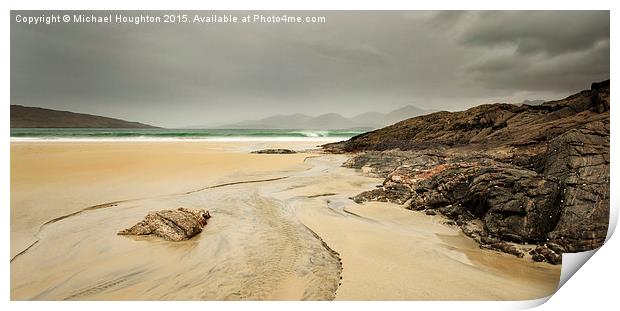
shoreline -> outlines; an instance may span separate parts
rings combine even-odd
[[[430,216],[414,211],[407,210],[395,204],[378,202],[355,203],[347,198],[359,187],[344,187],[340,181],[336,179],[318,187],[312,185],[294,190],[296,195],[316,193],[325,187],[343,189],[343,195],[331,196],[327,192],[325,196],[311,195],[313,202],[305,202],[298,206],[298,218],[321,238],[330,248],[339,253],[343,267],[341,283],[336,295],[336,300],[521,300],[541,298],[552,294],[558,286],[560,267],[544,263],[532,263],[510,255],[490,250],[483,250],[470,238],[464,235],[458,227],[444,225],[444,216]],[[364,188],[372,189],[378,179],[361,176],[358,172],[347,177],[365,181]],[[334,174],[347,174],[348,168],[333,167]]]
[[[12,192],[29,187],[22,199],[39,200],[70,212],[40,229],[38,242],[11,262],[11,299],[146,300],[172,299],[211,300],[377,300],[492,299],[507,300],[537,298],[551,294],[558,285],[560,267],[537,263],[527,263],[507,255],[475,247],[470,239],[432,217],[409,211],[388,203],[357,204],[348,198],[362,191],[372,189],[380,179],[364,176],[358,171],[340,166],[350,155],[300,153],[291,155],[256,155],[248,152],[268,147],[307,150],[311,143],[288,142],[176,144],[110,143],[11,144],[12,158]],[[115,235],[117,231],[138,221],[149,211],[180,206],[208,209],[213,216],[201,234],[188,241],[173,243],[150,238],[128,238]],[[73,212],[60,202],[48,199],[68,191],[74,192],[67,199],[85,202],[90,199],[78,195],[85,192],[100,201],[106,196],[118,199],[102,205],[110,207]],[[11,195],[11,245],[19,237],[13,229],[16,221],[15,206],[24,206]],[[113,188],[106,194],[106,187],[128,176],[127,189]],[[60,170],[42,169],[36,165],[39,160]],[[92,175],[97,181],[95,187],[79,187],[90,182]],[[24,172],[30,169],[39,186]],[[142,199],[127,194],[143,192]],[[113,170],[118,160],[127,163]],[[39,179],[49,173],[53,179]],[[167,281],[172,274],[176,283]],[[156,187],[158,178],[163,187]]]

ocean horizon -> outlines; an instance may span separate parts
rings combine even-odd
[[[11,141],[15,142],[24,141],[331,141],[344,140],[365,132],[360,130],[326,130],[304,129],[135,129],[91,128],[11,128],[10,133]]]

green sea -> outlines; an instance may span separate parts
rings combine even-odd
[[[346,139],[364,132],[360,130],[314,130],[292,129],[103,129],[69,128],[12,128],[10,132],[12,140],[127,140],[232,140],[333,140]]]

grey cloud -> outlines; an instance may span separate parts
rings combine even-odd
[[[609,11],[511,11],[505,12],[485,11],[483,12],[461,12],[458,18],[454,18],[451,30],[453,37],[465,48],[477,51],[478,55],[461,67],[462,74],[478,84],[490,89],[530,92],[534,91],[567,94],[571,90],[583,88],[591,82],[609,78]],[[433,19],[442,20],[447,17],[437,15]]]
[[[492,88],[534,90],[562,92],[567,89],[572,89],[576,90],[588,83],[605,79],[609,77],[609,41],[602,41],[590,50],[564,54],[549,59],[545,57],[538,56],[518,57],[513,54],[494,58],[471,66],[471,75],[479,82]]]
[[[610,29],[609,24],[609,11],[548,11],[530,12],[526,11],[502,12],[491,12],[478,13],[477,20],[464,30],[461,40],[462,43],[473,46],[515,46],[518,54],[528,54],[541,52],[554,55],[586,50],[593,47],[600,41],[609,40]]]
[[[298,112],[316,115],[329,112],[351,115],[368,111],[388,111],[411,103],[427,109],[457,110],[492,100],[510,101],[518,94],[530,93],[533,97],[566,95],[587,87],[591,81],[609,78],[609,21],[607,12],[464,12],[325,11],[321,12],[294,12],[295,15],[326,15],[326,24],[252,24],[167,25],[161,24],[123,25],[60,24],[31,26],[11,22],[11,103],[99,114],[166,126],[207,125]],[[234,12],[238,17],[249,12]],[[20,12],[35,15],[43,12]]]

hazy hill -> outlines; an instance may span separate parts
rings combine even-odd
[[[366,112],[350,118],[334,113],[325,114],[314,117],[302,114],[282,115],[269,117],[264,119],[244,121],[228,125],[220,126],[220,128],[241,128],[264,129],[349,129],[357,128],[360,129],[368,129],[377,128],[395,123],[405,118],[413,117],[430,113],[431,111],[424,110],[414,106],[407,106],[388,113],[372,112]]]
[[[535,106],[543,104],[546,101],[542,100],[524,100],[523,102],[519,103],[517,103],[517,105],[524,104],[532,106]]]
[[[145,124],[106,117],[63,111],[34,107],[29,107],[17,105],[10,105],[10,122],[11,128],[158,128],[153,126]]]
[[[351,118],[351,120],[359,124],[364,124],[366,127],[377,128],[393,124],[400,121],[404,119],[427,114],[433,111],[426,110],[410,105],[401,108],[388,113],[370,112],[364,113]]]

